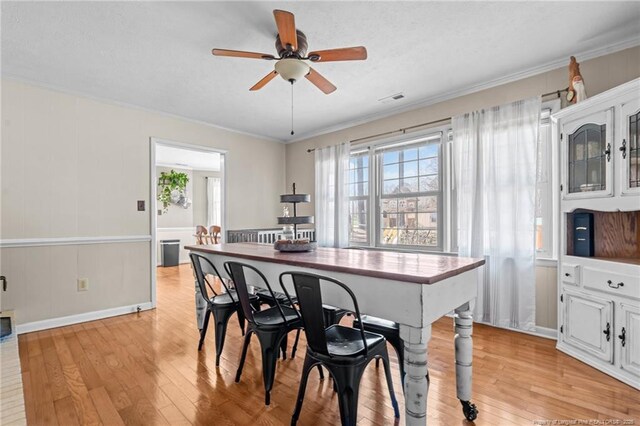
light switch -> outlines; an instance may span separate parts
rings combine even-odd
[[[137,203],[137,210],[140,211],[145,211],[145,201],[143,200],[138,200]]]

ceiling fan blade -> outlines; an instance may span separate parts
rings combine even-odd
[[[322,91],[326,94],[329,94],[333,92],[337,89],[334,85],[312,68],[311,68],[309,73],[305,77],[312,83]]]
[[[292,51],[296,51],[298,49],[296,28],[294,15],[290,12],[277,9],[273,11],[281,43],[284,47]]]
[[[277,59],[273,55],[261,53],[241,51],[214,48],[211,53],[216,56],[239,57],[246,58],[259,59],[272,60]]]
[[[260,89],[263,87],[269,82],[276,76],[278,75],[278,72],[274,70],[261,79],[260,81],[250,88],[250,91],[255,91]]]
[[[363,46],[359,46],[355,47],[350,47],[310,52],[308,56],[311,61],[316,62],[343,61],[358,60],[363,60],[367,59],[367,49]]]

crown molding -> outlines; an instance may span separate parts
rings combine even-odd
[[[195,119],[180,115],[164,111],[106,98],[92,95],[59,86],[28,79],[8,73],[2,71],[1,75],[3,79],[11,80],[40,88],[54,91],[69,95],[80,97],[99,102],[122,107],[133,109],[150,113],[158,114],[163,116],[213,128],[254,138],[269,142],[282,143],[286,142],[283,140],[270,138],[265,136],[231,128],[226,127],[213,123]]]
[[[482,83],[473,85],[432,96],[385,111],[368,115],[359,119],[344,122],[326,128],[320,131],[303,134],[297,138],[283,143],[290,144],[305,141],[314,137],[346,129],[410,111],[485,90],[503,85],[567,66],[567,58],[562,58],[522,71]],[[573,54],[582,61],[588,60],[634,47],[640,46],[640,37],[636,36],[614,44]]]

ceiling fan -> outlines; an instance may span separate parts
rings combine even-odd
[[[365,60],[367,56],[366,48],[362,46],[342,48],[318,51],[307,52],[307,39],[304,33],[296,29],[294,16],[291,12],[280,10],[273,10],[278,32],[275,43],[278,56],[268,54],[215,48],[212,51],[213,55],[268,60],[277,60],[273,70],[249,89],[253,91],[259,90],[278,75],[292,84],[304,77],[326,94],[329,94],[336,90],[335,86],[304,61],[319,62]]]

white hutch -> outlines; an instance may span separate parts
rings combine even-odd
[[[640,79],[636,79],[575,105],[567,107],[552,116],[554,145],[560,149],[560,198],[558,290],[560,299],[558,317],[558,349],[640,390]],[[592,247],[588,256],[577,256],[583,250],[585,226],[574,226],[574,216],[580,213],[589,213],[592,220]]]

